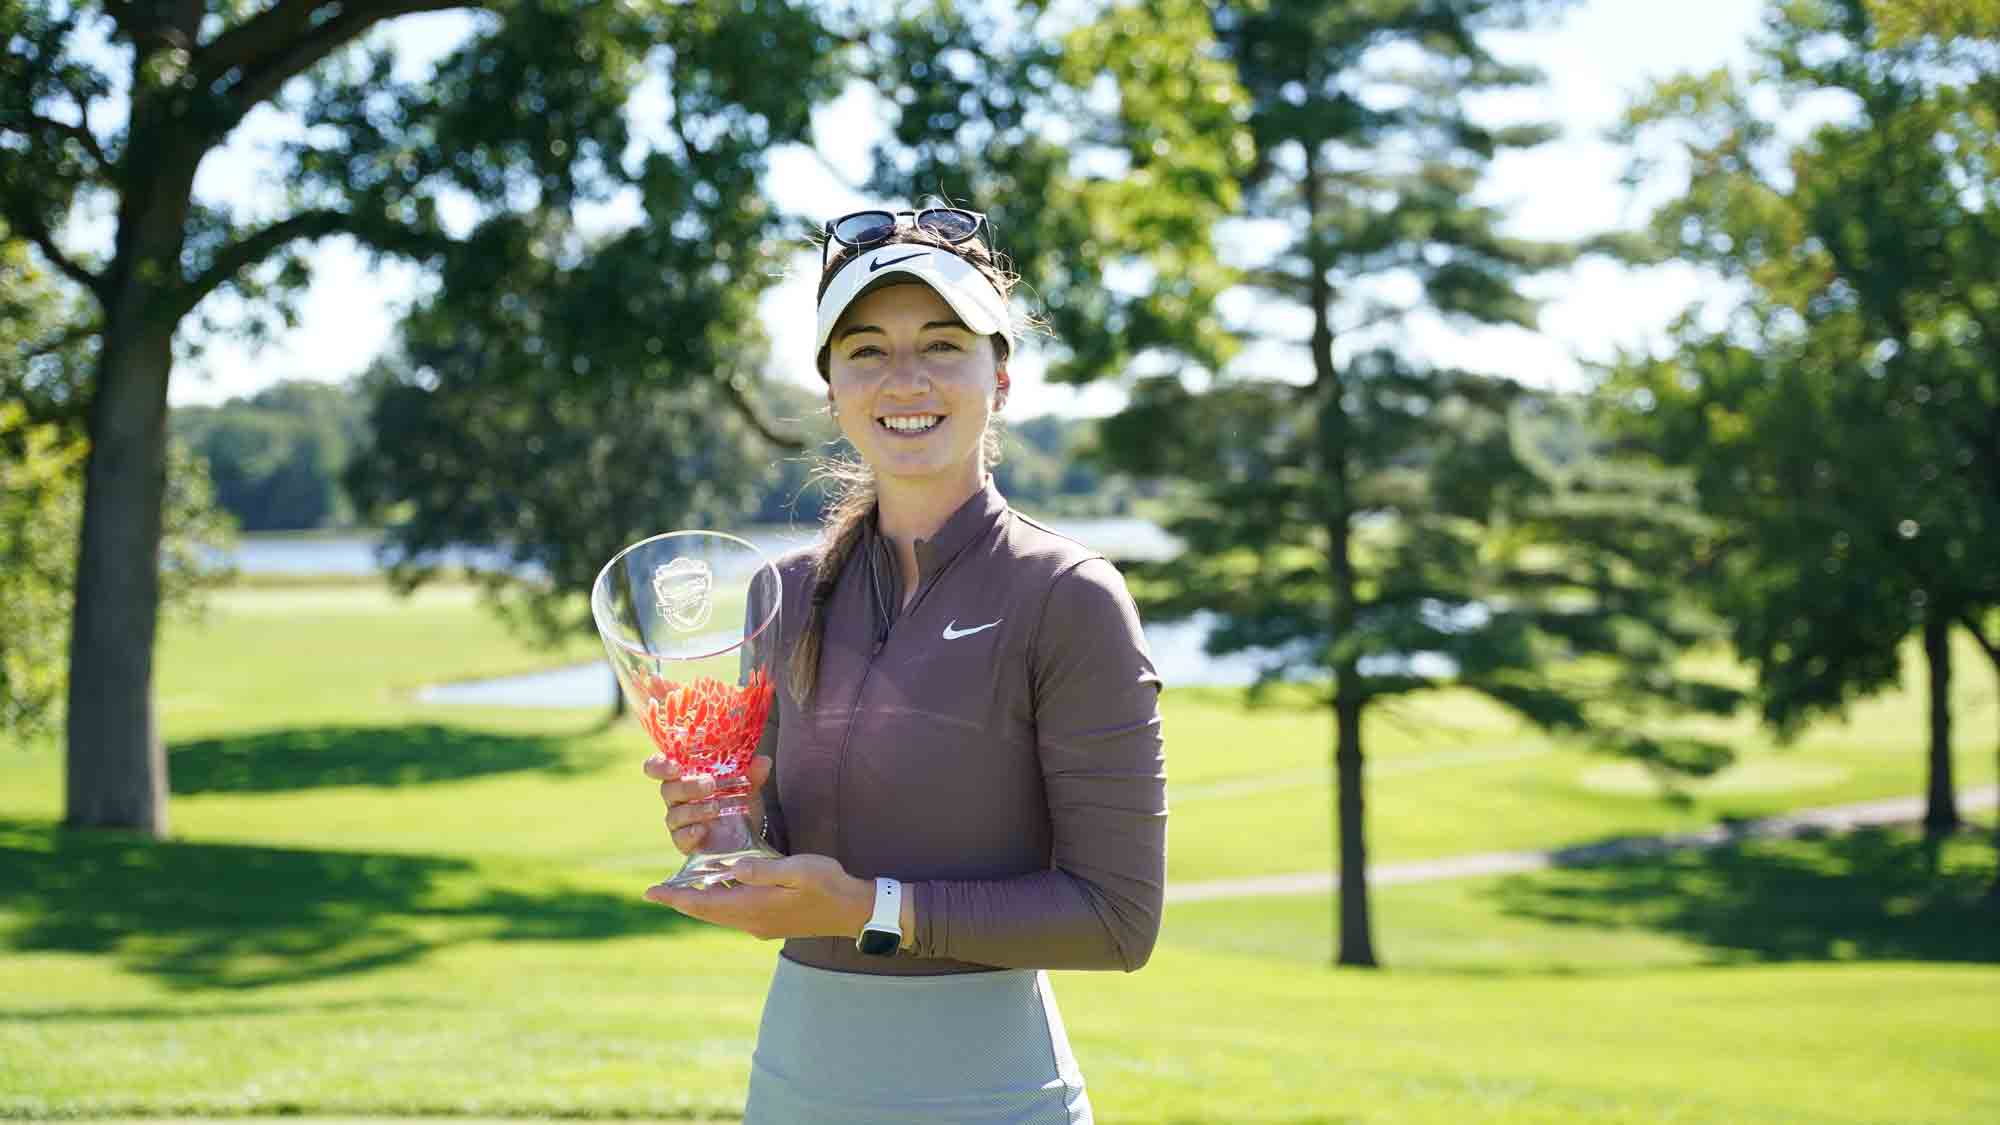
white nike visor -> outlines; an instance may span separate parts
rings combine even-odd
[[[826,346],[835,325],[845,309],[857,299],[896,274],[907,274],[925,283],[939,294],[969,330],[979,335],[1007,334],[1009,313],[1006,300],[977,268],[953,252],[917,244],[899,243],[877,247],[858,255],[843,267],[828,286],[819,303],[815,355]]]

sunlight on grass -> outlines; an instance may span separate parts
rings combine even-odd
[[[162,726],[171,752],[172,840],[60,832],[61,754],[51,743],[0,752],[0,1116],[429,1115],[734,1119],[775,947],[684,920],[638,897],[671,864],[637,726],[596,712],[423,706],[414,697],[424,683],[510,674],[602,655],[593,636],[541,653],[497,625],[463,586],[397,599],[375,586],[230,590],[205,622],[169,626],[158,657]],[[1990,839],[1967,834],[1932,850],[1904,832],[1769,842],[1638,863],[1380,888],[1374,899],[1385,974],[1331,972],[1332,903],[1323,895],[1187,903],[1170,908],[1155,960],[1141,973],[1052,975],[1101,1120],[1145,1122],[1904,1122],[2000,1119],[1990,1062],[2000,1055],[2000,944],[1976,899],[1994,869]],[[1375,862],[1575,843],[1856,799],[1918,794],[1922,777],[1922,693],[1917,683],[1779,749],[1745,717],[1722,725],[1743,763],[1668,802],[1645,772],[1542,737],[1476,697],[1449,692],[1375,711],[1368,722],[1371,840]],[[1172,687],[1163,698],[1172,809],[1169,877],[1182,881],[1330,867],[1330,719],[1323,710],[1247,707],[1239,690]],[[1961,786],[1993,783],[1994,690],[1980,676],[1958,676]],[[1839,1059],[1867,1059],[1863,1082]]]

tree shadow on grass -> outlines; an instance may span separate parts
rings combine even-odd
[[[506,734],[430,723],[386,727],[336,726],[279,729],[180,743],[169,747],[170,790],[178,796],[220,792],[268,792],[339,786],[391,786],[465,779],[499,773],[539,770],[561,773],[577,771],[564,754],[562,737]]]
[[[1491,893],[1505,913],[1552,923],[1649,930],[1677,935],[1709,947],[1718,962],[1767,961],[1881,960],[2000,963],[2000,918],[1979,900],[1991,876],[1991,851],[1983,836],[1946,842],[1944,859],[1914,831],[1873,829],[1789,839],[1747,839],[1716,848],[1683,850],[1643,859],[1584,867],[1566,867],[1501,880]]]
[[[637,885],[629,897],[583,888],[502,886],[467,860],[445,857],[317,851],[225,844],[163,843],[123,834],[69,832],[45,825],[0,820],[0,949],[104,954],[178,989],[248,989],[331,978],[412,962],[435,951],[471,942],[591,940],[689,930],[700,923],[641,899]]]
[[[372,997],[367,999],[334,1001],[304,1004],[244,1003],[212,1004],[166,1004],[139,1006],[82,1007],[53,1009],[0,1007],[0,1023],[43,1024],[96,1022],[173,1022],[179,1024],[206,1019],[224,1020],[307,1011],[319,1014],[418,1008],[420,1002],[413,998]]]

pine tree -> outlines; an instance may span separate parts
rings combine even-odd
[[[1064,110],[1086,148],[1055,163],[1007,146],[976,107],[945,93],[902,126],[877,182],[915,192],[956,170],[971,197],[1009,200],[1012,241],[1030,247],[1020,267],[1038,291],[1101,316],[1056,317],[1056,370],[1069,379],[1130,377],[1131,405],[1102,428],[1104,454],[1122,470],[1186,481],[1195,501],[1168,526],[1188,547],[1173,564],[1128,569],[1149,617],[1215,612],[1214,652],[1267,647],[1276,653],[1255,699],[1306,698],[1336,715],[1340,965],[1377,965],[1367,897],[1362,732],[1366,708],[1389,698],[1448,686],[1475,689],[1543,726],[1604,740],[1665,767],[1714,768],[1721,748],[1622,734],[1647,701],[1728,707],[1732,693],[1676,681],[1666,662],[1700,634],[1642,564],[1646,553],[1686,541],[1677,482],[1647,473],[1618,478],[1584,458],[1555,463],[1522,444],[1521,429],[1572,409],[1501,378],[1425,366],[1398,349],[1400,328],[1422,314],[1470,324],[1534,324],[1521,279],[1572,261],[1573,248],[1506,237],[1500,213],[1473,200],[1482,171],[1497,153],[1547,139],[1545,127],[1485,128],[1467,116],[1468,96],[1529,84],[1536,76],[1492,57],[1479,34],[1554,6],[1515,1],[1201,4],[1157,0],[1108,6],[1069,40],[1099,45],[1080,75],[1053,68],[1043,86],[992,84],[1022,112]],[[1285,236],[1269,259],[1232,269],[1221,250],[1251,225]],[[1256,301],[1256,324],[1221,325],[1215,300],[1233,285]],[[1051,167],[1063,190],[1014,196],[1030,169]],[[1290,351],[1291,365],[1252,363],[1243,340]],[[1004,76],[1014,55],[987,37],[983,67]],[[1303,338],[1277,330],[1281,309],[1311,323]],[[1271,689],[1286,678],[1328,683],[1330,688]],[[1090,204],[1128,199],[1124,212]],[[1145,190],[1119,195],[1119,178]]]

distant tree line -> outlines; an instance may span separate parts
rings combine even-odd
[[[246,532],[351,528],[377,518],[395,521],[394,506],[370,514],[359,510],[343,480],[355,455],[372,444],[368,392],[356,385],[289,380],[221,404],[178,407],[170,411],[169,431],[205,464],[217,504]],[[1023,419],[1011,426],[995,481],[1012,503],[1040,514],[1075,517],[1134,514],[1159,495],[1160,487],[1105,468],[1094,454],[1098,423],[1091,419],[1042,416]],[[814,395],[801,389],[767,383],[753,392],[771,416],[794,425],[809,442],[808,450],[791,451],[765,446],[749,498],[733,516],[738,522],[763,524],[810,523],[818,519],[825,494],[811,478],[811,453],[828,451],[835,436]]]
[[[364,419],[360,404],[348,388],[316,382],[287,381],[217,406],[188,406],[171,411],[169,431],[186,442],[207,464],[218,502],[245,531],[300,530],[351,525],[354,511],[340,484],[340,475],[361,438]]]

